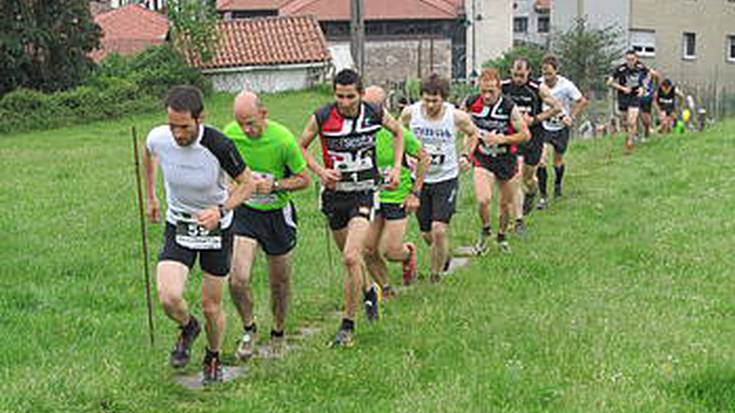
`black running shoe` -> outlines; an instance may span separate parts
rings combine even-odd
[[[534,202],[536,195],[536,193],[526,193],[524,198],[523,205],[523,212],[524,216],[529,214],[533,211],[534,207]]]
[[[537,209],[539,210],[543,210],[547,208],[547,202],[545,197],[541,197],[537,205]]]
[[[220,362],[218,353],[213,353],[208,350],[203,362],[203,367],[202,384],[206,385],[221,382],[223,381],[223,370],[222,366]]]
[[[179,336],[170,355],[170,363],[173,368],[183,368],[189,362],[190,356],[190,350],[191,346],[200,333],[201,328],[199,323],[195,317],[191,316],[190,321],[186,326],[181,326]]]
[[[331,347],[336,348],[340,347],[347,348],[354,346],[353,335],[353,331],[349,329],[340,328],[337,333],[335,339],[331,344]]]

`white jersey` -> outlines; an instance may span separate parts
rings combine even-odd
[[[455,106],[447,102],[443,102],[443,117],[439,120],[429,120],[423,114],[421,101],[410,106],[411,114],[410,129],[418,139],[431,158],[431,162],[425,177],[425,183],[434,183],[446,181],[457,177],[459,173],[459,167],[456,146],[456,127],[454,119]]]
[[[560,101],[562,105],[562,112],[556,116],[549,119],[543,122],[544,129],[551,131],[557,131],[565,128],[566,127],[562,121],[563,117],[571,114],[571,105],[582,97],[581,93],[574,83],[568,79],[558,74],[556,84],[552,87],[544,82],[543,76],[539,81],[543,83],[550,89],[551,95]],[[550,108],[544,102],[543,109],[544,111]]]

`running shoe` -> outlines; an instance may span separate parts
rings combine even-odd
[[[480,232],[480,234],[474,246],[475,254],[479,256],[482,256],[486,254],[488,250],[488,239],[490,239],[492,235],[492,230],[483,228]]]
[[[379,317],[380,293],[379,288],[375,283],[364,293],[364,302],[366,317],[368,321],[377,321]]]
[[[255,353],[255,345],[258,336],[257,331],[254,327],[251,331],[245,330],[239,343],[235,353],[236,358],[242,361],[246,360],[252,357]]]
[[[347,348],[352,347],[354,343],[353,336],[353,331],[348,329],[340,328],[337,333],[335,339],[332,343],[331,347],[342,347]]]
[[[223,369],[221,364],[219,358],[218,354],[212,354],[208,350],[203,362],[203,367],[202,384],[206,385],[221,382],[223,381]]]
[[[170,363],[173,368],[182,368],[188,364],[190,357],[190,350],[193,343],[200,333],[201,328],[199,323],[195,317],[191,316],[190,321],[186,326],[179,326],[180,332],[178,338],[170,354]]]
[[[545,197],[541,197],[537,205],[537,209],[539,210],[543,210],[547,208],[547,201]]]
[[[519,236],[523,237],[528,234],[527,233],[527,229],[523,220],[518,218],[515,222],[514,229],[514,233]]]
[[[523,212],[524,216],[529,214],[532,212],[536,195],[535,191],[534,193],[526,193],[524,197],[523,206]]]

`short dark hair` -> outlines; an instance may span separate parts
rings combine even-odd
[[[637,52],[633,49],[628,49],[625,53],[625,55],[637,55]]]
[[[548,65],[552,66],[555,70],[558,70],[559,66],[558,59],[553,55],[547,55],[545,56],[544,56],[541,62],[541,66]]]
[[[170,89],[165,99],[165,105],[166,107],[178,112],[189,112],[193,118],[199,118],[204,109],[202,93],[197,87],[186,85],[178,85],[180,86],[175,86]]]
[[[364,91],[363,85],[361,77],[355,70],[347,68],[342,70],[334,77],[333,84],[333,90],[336,90],[336,86],[339,85],[345,86],[354,85],[356,86],[358,92],[361,93]]]
[[[668,77],[661,82],[661,85],[667,87],[667,88],[672,86],[672,82]]]
[[[449,96],[449,92],[450,88],[448,79],[445,78],[436,73],[432,73],[422,80],[421,83],[420,94],[438,95],[437,94],[441,95],[444,100]]]
[[[528,59],[524,57],[518,57],[520,58],[516,58],[513,62],[512,67],[515,67],[517,64],[522,63],[524,68],[526,69],[530,69],[530,63]]]

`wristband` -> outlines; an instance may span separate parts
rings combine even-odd
[[[219,204],[218,209],[220,216],[220,218],[224,218],[224,217],[229,211],[228,209],[223,206],[225,205],[220,205]]]
[[[273,181],[272,188],[273,191],[277,191],[281,189],[281,185],[280,181],[276,179],[276,180]]]

